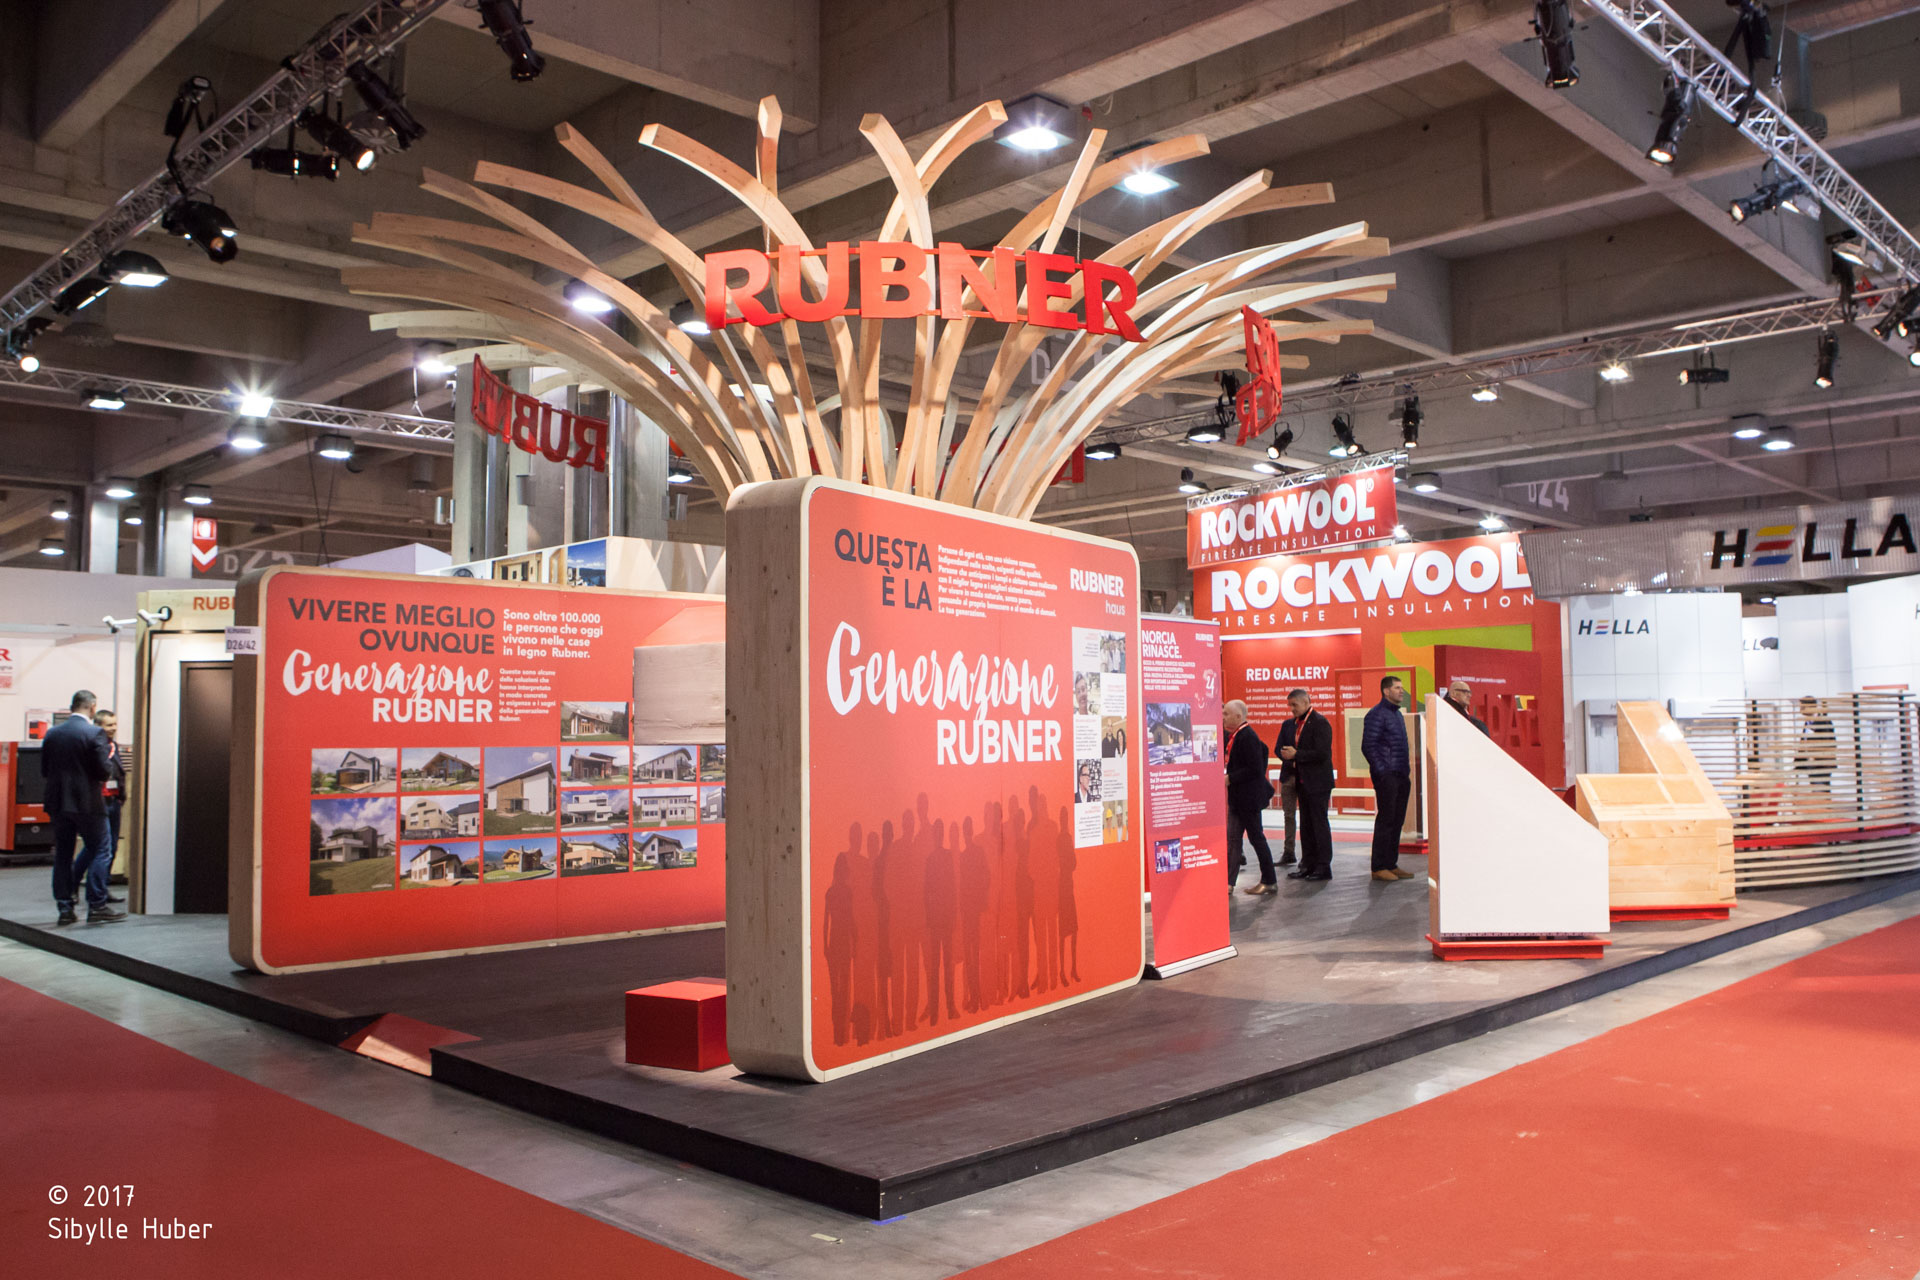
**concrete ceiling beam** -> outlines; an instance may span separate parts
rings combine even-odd
[[[100,123],[130,89],[152,72],[218,8],[222,0],[48,0],[37,7],[34,37],[36,52],[32,101],[34,131],[42,147],[67,150]]]

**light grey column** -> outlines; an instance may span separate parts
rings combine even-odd
[[[454,391],[455,443],[451,492],[454,503],[451,553],[455,563],[489,559],[507,552],[506,521],[508,482],[504,453],[513,451],[504,441],[482,430],[473,420],[470,412],[472,375],[470,364],[456,370]]]
[[[610,496],[609,533],[616,535],[665,540],[668,535],[666,469],[669,445],[665,433],[619,397],[612,397],[610,410],[609,489]]]
[[[122,505],[119,501],[105,497],[96,491],[91,491],[85,511],[87,524],[86,565],[87,572],[111,574],[118,572],[120,527]]]

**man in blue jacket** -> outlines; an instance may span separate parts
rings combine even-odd
[[[1400,678],[1388,675],[1380,681],[1381,701],[1365,716],[1361,749],[1369,767],[1376,796],[1376,816],[1372,846],[1372,878],[1387,881],[1413,878],[1412,873],[1398,868],[1399,843],[1411,786],[1409,746],[1401,708],[1407,695]]]
[[[97,701],[90,691],[80,690],[71,699],[72,715],[48,731],[39,754],[44,780],[44,805],[52,820],[54,840],[53,892],[59,912],[59,925],[76,923],[76,893],[83,888],[89,905],[88,923],[109,923],[125,919],[125,913],[112,907],[107,888],[107,870],[114,854],[108,847],[109,825],[102,793],[110,772],[111,744],[91,720]],[[81,847],[81,856],[75,860],[76,841]]]

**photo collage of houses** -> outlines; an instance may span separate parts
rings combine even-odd
[[[725,822],[725,746],[633,744],[628,703],[623,702],[561,702],[558,746],[315,749],[311,755],[309,895],[459,886],[690,868],[698,863],[701,828]]]
[[[1072,636],[1074,779],[1074,844],[1076,848],[1119,842],[1126,838],[1128,817],[1127,719],[1128,650],[1126,633],[1075,627]]]

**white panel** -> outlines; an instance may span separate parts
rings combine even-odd
[[[1743,651],[1743,684],[1746,697],[1767,698],[1781,696],[1781,661],[1778,617],[1750,617],[1741,619]]]
[[[1619,596],[1614,603],[1613,633],[1614,647],[1614,671],[1621,674],[1632,673],[1653,674],[1660,670],[1656,612],[1656,596]]]
[[[1615,678],[1615,697],[1620,700],[1636,700],[1663,701],[1660,677],[1655,672],[1621,674]]]
[[[1850,608],[1849,651],[1852,673],[1860,687],[1904,685],[1909,688],[1920,688],[1920,577],[1906,577],[1862,584],[1849,588],[1846,597]]]
[[[1575,703],[1588,702],[1602,702],[1610,704],[1615,700],[1616,679],[1609,675],[1575,675],[1571,682],[1571,701]]]
[[[1570,673],[1576,677],[1584,675],[1611,675],[1615,669],[1611,629],[1613,596],[1580,596],[1567,601],[1567,627]]]
[[[1497,745],[1473,728],[1463,717],[1432,714],[1434,695],[1428,699],[1436,780],[1434,845],[1439,858],[1438,923],[1442,935],[1599,934],[1609,930],[1607,838]]]
[[[1704,674],[1729,673],[1739,677],[1742,673],[1742,635],[1741,599],[1736,593],[1700,594],[1694,597],[1698,604],[1701,658],[1700,671]]]
[[[1700,696],[1708,702],[1720,702],[1738,700],[1744,697],[1777,697],[1778,682],[1777,674],[1772,686],[1773,691],[1758,694],[1745,684],[1740,672],[1709,671],[1701,676]]]
[[[1780,669],[1783,680],[1808,673],[1823,673],[1828,669],[1825,611],[1821,596],[1783,596],[1775,604],[1779,641]]]
[[[1656,646],[1657,670],[1663,677],[1679,674],[1697,674],[1702,668],[1702,637],[1700,627],[1699,597],[1690,594],[1651,597],[1654,604],[1653,638]]]
[[[1662,672],[1659,678],[1660,695],[1657,700],[1663,707],[1670,698],[1693,704],[1705,697],[1705,678],[1699,672],[1686,672],[1672,673]]]

